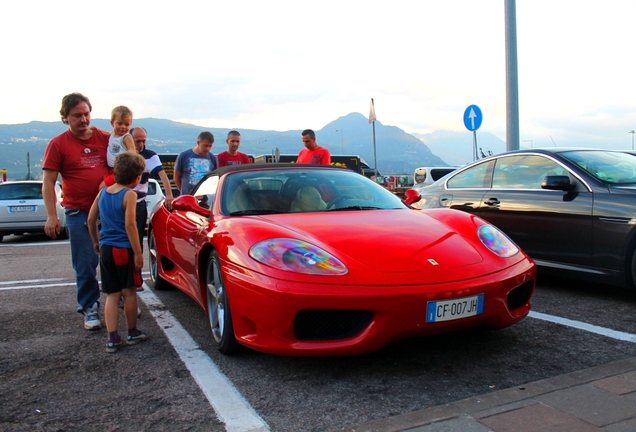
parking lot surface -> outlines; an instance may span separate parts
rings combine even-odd
[[[258,430],[262,431],[401,430],[430,431],[635,430],[628,405],[636,407],[633,372],[636,343],[628,338],[636,334],[636,297],[633,292],[563,280],[542,278],[533,300],[534,312],[571,321],[568,326],[532,316],[512,327],[499,331],[478,330],[443,336],[405,341],[365,356],[325,358],[296,358],[272,356],[250,351],[231,357],[220,355],[212,345],[204,311],[179,291],[152,292],[152,283],[141,297],[142,316],[138,326],[151,337],[147,342],[108,355],[105,351],[106,332],[83,331],[81,316],[75,312],[75,295],[67,243],[28,238],[0,243],[0,375],[0,430]],[[247,415],[262,419],[263,425],[235,420],[216,405],[210,394],[223,393],[215,382],[201,382],[195,375],[209,376],[189,363],[204,357],[248,404]],[[177,324],[166,324],[167,311],[196,347],[186,352],[171,340],[170,331]],[[597,416],[591,407],[576,409],[585,398],[599,402]],[[564,425],[584,425],[593,429],[567,429]],[[535,420],[543,416],[547,421],[537,426]],[[581,322],[591,329],[574,327]],[[155,295],[160,304],[150,301]]]

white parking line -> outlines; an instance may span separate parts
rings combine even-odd
[[[43,282],[56,281],[65,280],[65,278],[49,278],[47,279],[32,279],[28,280],[12,281],[0,281],[0,285],[18,284],[25,283],[32,283]]]
[[[69,240],[54,240],[46,241],[41,242],[31,243],[14,243],[0,242],[0,247],[37,247],[55,245],[65,244],[69,244]]]
[[[226,430],[230,432],[268,432],[269,428],[262,418],[258,415],[225,375],[218,368],[212,360],[197,344],[170,312],[166,310],[162,302],[150,289],[144,282],[144,290],[139,292],[139,297],[146,305],[169,340],[214,409],[219,419],[225,423]]]
[[[619,340],[636,343],[636,335],[624,332],[617,331],[586,323],[537,312],[531,311],[528,316],[534,318],[559,324],[575,328],[597,334]]]
[[[15,290],[24,289],[43,288],[47,287],[66,286],[74,286],[76,282],[68,282],[66,283],[45,284],[31,285],[27,285],[11,286],[4,288],[0,288],[0,291]]]

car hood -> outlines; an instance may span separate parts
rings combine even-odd
[[[431,271],[437,271],[474,265],[483,261],[482,255],[477,248],[489,254],[474,234],[477,226],[472,229],[474,239],[471,243],[450,226],[419,210],[394,210],[345,211],[334,213],[306,213],[290,215],[281,219],[270,218],[272,223],[282,224],[290,237],[305,240],[323,248],[342,260],[348,268],[357,267],[361,270],[373,272],[395,273]],[[466,218],[462,217],[462,222],[466,224]]]

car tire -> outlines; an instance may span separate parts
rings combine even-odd
[[[154,231],[151,230],[148,237],[149,261],[150,275],[151,279],[154,284],[154,288],[160,291],[163,290],[167,290],[171,288],[171,285],[162,278],[159,274],[159,262],[157,250],[156,245],[156,240],[154,235]]]
[[[218,350],[225,355],[230,355],[236,353],[239,349],[239,345],[235,338],[229,302],[225,285],[221,273],[221,266],[219,257],[217,252],[213,251],[208,258],[206,276],[206,296],[208,317],[213,339],[217,345]]]

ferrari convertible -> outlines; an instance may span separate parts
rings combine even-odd
[[[224,167],[208,174],[192,191],[173,200],[171,212],[159,203],[153,210],[148,232],[150,272],[156,290],[175,287],[192,297],[207,313],[213,339],[221,353],[232,354],[243,346],[270,354],[316,356],[361,354],[378,349],[398,340],[479,326],[502,328],[515,324],[528,314],[536,276],[535,263],[503,233],[475,215],[451,209],[418,210],[410,205],[420,194],[409,194],[404,201],[368,178],[347,169],[320,165],[286,164],[251,164]]]

